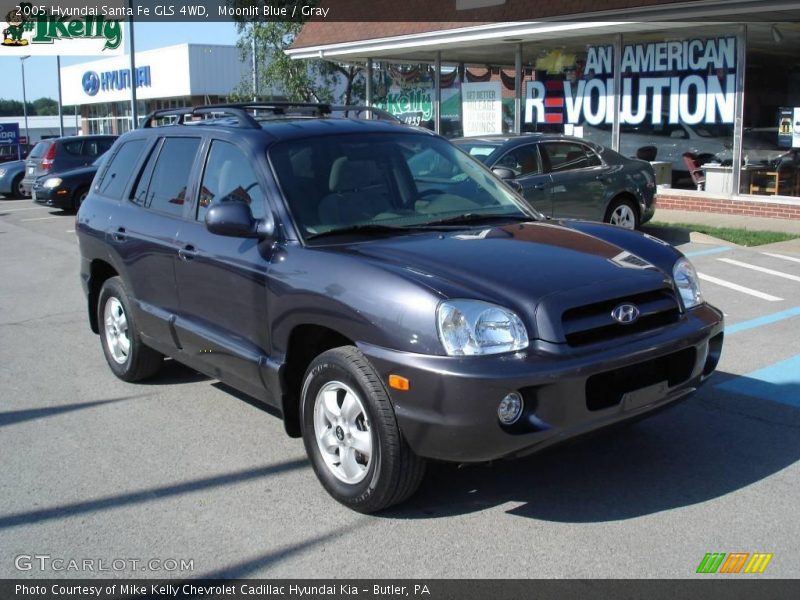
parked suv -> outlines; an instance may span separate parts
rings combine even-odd
[[[646,415],[688,396],[715,370],[723,344],[722,312],[704,302],[693,266],[677,250],[650,236],[605,224],[544,219],[481,164],[439,136],[399,124],[331,118],[326,108],[275,104],[218,106],[158,112],[116,142],[77,215],[82,284],[87,296],[89,321],[112,371],[124,381],[137,381],[155,375],[166,355],[279,409],[288,435],[301,436],[318,479],[334,498],[359,512],[377,511],[408,498],[420,484],[427,459],[472,463],[525,455],[569,438]],[[412,170],[408,162],[426,151],[436,155],[443,175]],[[179,124],[156,126],[169,118]]]
[[[31,195],[31,189],[37,178],[51,173],[89,165],[110,148],[117,136],[103,135],[89,135],[87,136],[74,136],[42,140],[36,145],[27,157],[25,175],[22,181],[22,185],[25,195]]]

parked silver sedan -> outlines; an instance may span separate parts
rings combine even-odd
[[[654,171],[647,161],[627,158],[612,150],[582,139],[550,134],[505,135],[451,139],[463,151],[485,163],[499,177],[517,189],[533,207],[547,216],[602,221],[630,229],[635,229],[652,218],[655,211],[654,202],[656,188]]]

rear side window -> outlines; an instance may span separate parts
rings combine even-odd
[[[30,158],[40,158],[46,153],[50,146],[52,142],[39,142],[33,149],[29,155]]]
[[[109,139],[94,139],[90,140],[86,140],[83,149],[83,154],[90,158],[95,158],[109,149],[113,144],[113,140]]]
[[[62,143],[62,148],[69,154],[77,156],[81,154],[83,141],[79,140],[74,140],[72,141],[66,141]]]
[[[145,140],[139,139],[123,143],[113,156],[98,185],[98,192],[102,195],[110,198],[121,199],[128,182],[132,170],[137,164],[145,146]]]
[[[145,168],[134,195],[134,202],[158,211],[178,216],[182,215],[190,173],[200,144],[200,138],[166,138],[158,151],[153,153]]]
[[[207,160],[200,192],[200,198],[197,215],[197,220],[203,220],[208,207],[223,202],[243,202],[249,205],[254,218],[259,219],[265,217],[265,195],[252,168],[248,157],[238,148],[232,144],[217,140],[212,143],[211,149]]]
[[[540,145],[544,147],[550,162],[552,172],[559,172],[585,168],[600,165],[601,161],[594,152],[587,147],[581,144],[569,142],[545,142]]]

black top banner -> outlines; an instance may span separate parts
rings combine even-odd
[[[460,24],[464,26],[500,22],[555,21],[696,21],[701,18],[732,22],[770,21],[775,19],[775,12],[764,13],[762,1],[731,0],[726,11],[717,3],[710,4],[704,0],[596,0],[590,3],[583,0],[561,0],[557,2],[535,2],[524,0],[398,0],[33,0],[22,2],[15,0],[0,0],[0,20],[7,21],[6,15],[19,10],[28,20],[45,15],[56,18],[102,17],[108,19],[133,19],[138,21],[213,22],[243,21],[342,22],[427,23],[450,27]],[[777,8],[783,12],[782,20],[800,21],[800,3],[781,0],[770,0],[771,11]]]

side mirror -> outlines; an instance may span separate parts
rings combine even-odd
[[[225,202],[211,206],[207,211],[205,217],[205,223],[208,230],[214,234],[232,237],[257,238],[266,238],[271,237],[274,231],[274,222],[271,215],[262,220],[255,220],[249,206],[242,202]]]
[[[495,176],[503,180],[510,180],[515,178],[516,176],[513,170],[505,167],[495,167],[491,170]]]

